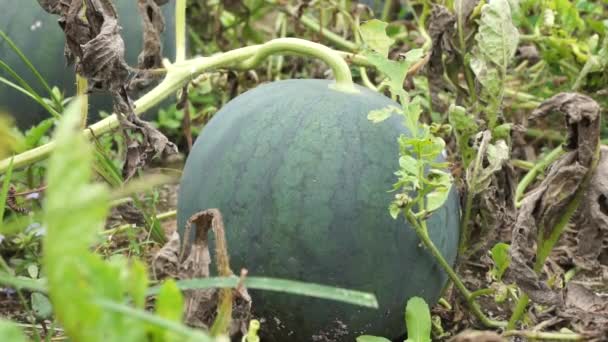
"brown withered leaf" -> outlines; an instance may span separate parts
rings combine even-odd
[[[455,50],[452,44],[452,41],[455,35],[455,28],[456,18],[447,8],[440,5],[434,5],[432,9],[429,21],[430,22],[428,32],[432,41],[432,46],[429,61],[426,67],[426,71],[429,83],[432,105],[435,111],[443,112],[447,109],[446,104],[439,97],[439,93],[444,90],[445,86],[444,75],[444,62],[443,57],[445,53],[447,61],[454,59]]]
[[[165,29],[165,21],[160,6],[168,1],[156,0],[138,0],[138,10],[142,18],[143,30],[143,47],[138,59],[138,69],[141,69],[131,81],[129,87],[131,89],[142,89],[150,85],[153,77],[144,71],[150,69],[161,67],[163,57],[161,39],[161,34]]]
[[[229,264],[229,260],[222,216],[218,209],[208,209],[195,214],[188,220],[184,234],[183,244],[180,243],[179,235],[175,232],[171,238],[155,256],[152,265],[154,274],[160,277],[170,276],[179,279],[205,278],[210,276],[210,268],[211,260],[208,241],[208,234],[210,230],[214,233],[216,245],[216,255],[218,274],[222,276],[234,276]],[[242,284],[235,289],[219,289],[185,290],[185,320],[189,325],[208,329],[214,321],[218,312],[218,307],[222,301],[228,301],[232,303],[232,309],[228,313],[232,318],[228,328],[230,335],[246,332],[251,310],[251,299],[246,288]],[[190,245],[189,240],[191,235],[194,225],[194,241]]]
[[[512,232],[511,261],[512,272],[516,282],[521,289],[529,295],[531,299],[538,303],[550,305],[559,305],[564,304],[562,294],[552,290],[534,271],[532,267],[536,254],[536,241],[540,234],[543,240],[551,235],[552,231],[581,186],[585,186],[584,181],[590,169],[598,148],[600,123],[600,107],[594,100],[584,95],[573,93],[560,93],[545,101],[532,113],[535,119],[555,110],[564,114],[568,131],[567,140],[564,146],[567,152],[551,165],[545,178],[535,189],[529,192],[523,200]]]
[[[117,12],[111,0],[72,0],[68,5],[67,0],[59,1],[40,1],[41,6],[46,10],[61,17],[59,22],[64,31],[66,38],[66,57],[70,63],[76,61],[76,71],[89,80],[89,90],[108,91],[112,96],[114,104],[114,110],[118,115],[125,138],[127,149],[126,160],[123,167],[123,177],[126,181],[135,174],[137,170],[152,159],[162,155],[169,155],[177,152],[176,146],[150,124],[140,119],[134,114],[132,101],[127,91],[127,86],[130,74],[130,68],[126,63],[124,58],[125,48],[124,42],[120,34]],[[151,6],[158,8],[157,3],[162,3],[166,0],[159,0],[155,3],[151,1]],[[86,21],[81,18],[84,10]]]
[[[600,159],[592,179],[588,190],[582,200],[578,216],[574,219],[578,228],[577,241],[577,248],[574,257],[574,261],[577,266],[587,270],[596,270],[603,266],[608,268],[608,261],[600,258],[602,254],[608,254],[608,146],[602,146],[600,150]]]
[[[595,294],[594,292],[579,284],[570,282],[567,286],[566,293],[565,306],[558,311],[558,316],[568,319],[577,332],[584,335],[587,341],[605,341],[608,336],[608,297]]]

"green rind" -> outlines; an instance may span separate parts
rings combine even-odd
[[[72,67],[67,66],[63,54],[65,38],[57,22],[58,16],[49,14],[42,9],[36,0],[0,0],[0,29],[8,35],[22,51],[51,86],[57,86],[69,96],[75,95],[75,75]],[[117,8],[122,29],[121,34],[125,42],[126,50],[126,59],[129,65],[136,66],[138,56],[143,45],[142,26],[136,0],[121,0],[113,2]],[[26,128],[50,116],[42,107],[30,98],[5,85],[0,83],[0,112],[7,112],[16,118],[19,126]],[[0,60],[4,61],[32,86],[42,97],[49,97],[34,75],[4,41],[0,38]],[[175,33],[174,22],[175,5],[173,1],[162,6],[165,19],[165,31],[162,35],[164,55],[171,59],[175,57],[174,37]],[[111,101],[107,95],[93,94],[90,98],[92,113],[100,110],[111,111]],[[0,69],[0,76],[8,77],[7,73]]]
[[[286,80],[260,86],[232,100],[210,121],[195,144],[186,164],[181,184],[178,207],[178,226],[182,232],[186,220],[197,211],[209,208],[219,208],[223,213],[232,268],[236,271],[246,267],[252,276],[267,276],[319,283],[376,293],[381,310],[365,309],[327,301],[252,290],[255,315],[266,320],[261,329],[265,341],[311,341],[314,335],[323,335],[340,340],[352,340],[359,334],[373,334],[396,338],[403,330],[403,315],[407,298],[418,295],[431,303],[436,301],[446,278],[432,258],[420,245],[414,231],[401,220],[392,220],[387,209],[393,194],[388,192],[396,178],[393,173],[398,169],[397,137],[405,132],[398,118],[394,117],[377,125],[366,119],[368,111],[396,104],[389,99],[361,87],[359,94],[349,94],[330,89],[330,82],[322,80]],[[449,262],[454,262],[458,240],[459,205],[456,194],[452,193],[446,205],[429,219],[430,236]]]

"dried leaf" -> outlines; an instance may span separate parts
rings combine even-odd
[[[163,53],[162,55],[161,33],[165,30],[165,21],[160,6],[162,2],[166,3],[168,1],[150,0],[138,0],[138,9],[142,18],[143,30],[143,48],[138,58],[138,67],[141,71],[130,81],[129,89],[142,89],[150,85],[153,79],[151,75],[143,71],[147,69],[159,68],[162,64]]]
[[[512,22],[511,13],[511,8],[507,0],[493,0],[482,7],[480,23],[476,37],[478,44],[479,52],[484,59],[490,61],[498,68],[505,70],[513,57],[517,49],[519,38],[519,32]]]
[[[184,242],[180,244],[179,235],[175,232],[170,240],[157,254],[154,259],[153,266],[155,274],[162,276],[170,275],[175,278],[180,279],[205,278],[210,276],[210,268],[211,260],[208,242],[208,232],[212,230],[215,236],[217,268],[219,276],[230,276],[234,275],[230,267],[222,217],[218,209],[209,209],[195,214],[188,220],[184,234]],[[209,329],[218,316],[218,311],[223,315],[219,321],[227,325],[230,335],[240,332],[246,332],[251,310],[251,299],[245,287],[241,286],[235,289],[217,289],[185,290],[185,321],[190,325],[202,328]],[[221,302],[225,307],[226,303],[233,303],[225,310],[220,310]],[[194,241],[190,244],[189,240],[190,236],[194,236]],[[222,326],[213,328],[224,330]],[[192,235],[193,225],[195,230]]]
[[[492,176],[497,172],[502,169],[505,164],[509,159],[509,149],[504,140],[500,140],[493,144],[490,143],[492,137],[490,131],[485,131],[477,134],[477,139],[479,142],[476,161],[469,165],[466,176],[469,192],[473,195],[480,193],[488,188],[492,180]]]
[[[558,316],[569,319],[576,331],[584,335],[587,341],[605,341],[608,334],[608,299],[604,296],[600,296],[583,286],[575,283],[569,283],[567,287],[565,303],[565,307],[558,311]]]
[[[601,265],[600,256],[604,253],[608,253],[608,146],[602,146],[600,152],[600,159],[592,179],[588,190],[582,200],[580,212],[575,221],[578,228],[576,253],[574,256],[574,261],[576,265],[584,269],[591,270],[596,270],[601,266],[608,266],[608,264]]]
[[[533,112],[533,117],[537,118],[552,111],[559,111],[565,115],[568,132],[568,138],[565,147],[569,152],[565,154],[551,166],[545,179],[525,197],[519,210],[517,220],[514,227],[511,254],[513,275],[517,284],[524,291],[536,302],[544,304],[563,304],[562,295],[550,289],[548,285],[544,283],[532,268],[532,264],[536,257],[538,245],[552,234],[553,230],[562,218],[566,208],[574,198],[579,187],[584,186],[583,182],[592,164],[598,148],[600,123],[599,117],[600,107],[594,100],[586,96],[574,93],[560,93],[540,105],[538,109]]]
[[[429,61],[428,60],[426,71],[429,82],[429,88],[433,107],[435,111],[444,112],[446,105],[440,98],[439,93],[444,90],[445,86],[444,73],[444,55],[446,56],[445,61],[447,63],[455,60],[455,49],[452,44],[455,34],[455,25],[456,19],[452,13],[446,8],[440,5],[434,5],[431,12],[429,29],[428,31],[432,41],[432,46]]]

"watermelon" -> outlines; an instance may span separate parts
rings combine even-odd
[[[65,37],[57,22],[58,16],[49,14],[42,9],[36,0],[0,0],[0,29],[8,35],[29,59],[51,86],[57,86],[69,97],[75,93],[75,75],[72,67],[67,67],[63,54]],[[0,82],[0,112],[6,112],[15,117],[20,127],[26,128],[50,116],[42,107],[29,97]],[[113,1],[118,11],[122,30],[121,34],[125,42],[127,63],[132,66],[137,66],[137,59],[143,45],[142,26],[136,0]],[[32,73],[5,41],[0,39],[0,59],[10,66],[42,96],[49,97]],[[166,25],[162,38],[164,43],[163,55],[173,59],[175,54],[174,41],[174,20],[175,6],[173,2],[162,6]],[[95,94],[90,97],[92,115],[100,110],[111,111],[111,101],[107,95]],[[0,76],[12,79],[4,70],[0,69]]]
[[[397,137],[407,133],[397,116],[376,125],[367,119],[368,111],[398,104],[380,94],[358,86],[358,93],[347,93],[329,87],[332,82],[325,80],[284,80],[259,86],[237,97],[224,106],[204,128],[188,157],[182,177],[178,199],[178,227],[182,235],[187,220],[194,214],[207,208],[218,208],[223,214],[232,269],[238,273],[241,268],[247,268],[251,276],[275,277],[330,285],[374,293],[379,301],[379,311],[325,300],[273,292],[251,290],[254,316],[262,321],[262,341],[354,340],[360,334],[372,334],[395,338],[404,332],[404,310],[408,297],[420,296],[430,303],[436,302],[447,277],[403,219],[395,220],[389,216],[388,207],[395,193],[388,192],[396,180],[394,173],[399,167]],[[457,194],[452,191],[446,204],[428,219],[429,235],[448,261],[454,263],[458,243],[459,203]]]

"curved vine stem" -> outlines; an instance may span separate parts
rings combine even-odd
[[[286,52],[311,56],[319,58],[329,64],[333,71],[336,79],[336,88],[342,91],[349,92],[356,92],[353,82],[349,66],[334,50],[323,45],[309,41],[296,38],[280,38],[261,45],[251,57],[239,63],[238,67],[245,69],[252,69],[269,56],[273,54]]]
[[[296,38],[279,38],[260,45],[249,46],[207,57],[200,57],[172,64],[168,60],[164,60],[164,64],[167,74],[161,83],[140,98],[135,101],[135,113],[139,115],[157,104],[181,88],[183,84],[205,71],[221,68],[242,68],[248,65],[253,65],[259,60],[273,53],[291,52],[321,58],[333,68],[337,80],[336,87],[343,91],[351,91],[355,89],[352,80],[350,70],[346,61],[361,65],[370,65],[366,58],[355,54],[333,50],[323,45]],[[47,158],[54,149],[55,143],[51,142],[14,156],[14,168],[17,169]],[[102,135],[118,127],[119,123],[117,116],[114,114],[90,126],[82,132],[88,138]],[[0,173],[4,173],[8,169],[10,158],[0,161]]]

